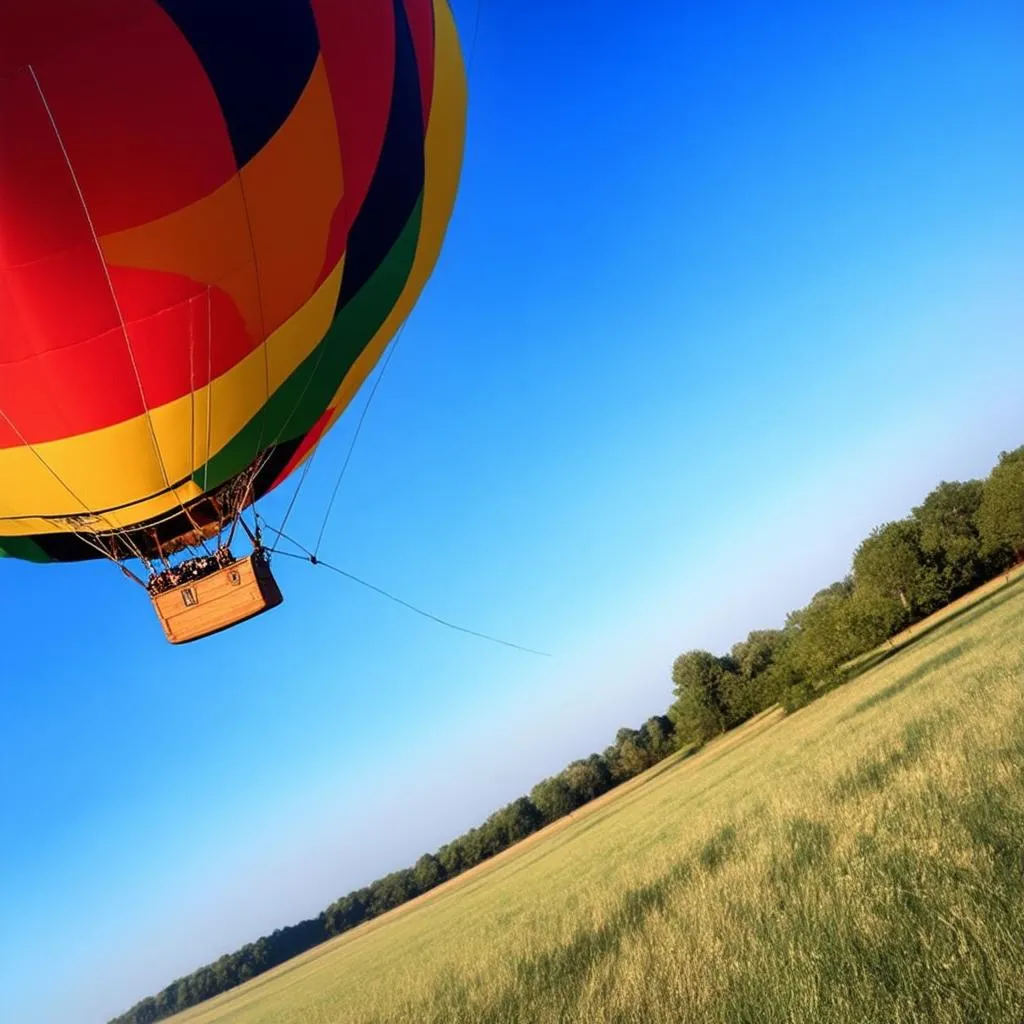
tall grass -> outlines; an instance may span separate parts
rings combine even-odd
[[[774,712],[601,804],[454,884],[175,1019],[180,1024],[367,1024],[371,1022],[553,1024],[845,1022],[1020,1023],[1024,1018],[1024,585],[1018,582],[924,633],[856,680],[787,718]]]

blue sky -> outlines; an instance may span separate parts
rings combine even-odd
[[[554,653],[540,660],[443,630],[333,575],[287,559],[276,562],[287,603],[263,619],[186,649],[166,645],[147,602],[108,567],[0,566],[7,642],[0,670],[0,1019],[32,1024],[102,1021],[181,974],[434,849],[540,779],[669,706],[671,658],[693,645],[721,651],[752,628],[771,626],[847,570],[854,545],[876,524],[905,514],[938,480],[984,475],[1002,450],[1024,442],[1019,389],[1024,370],[1023,13],[1016,2],[906,3],[515,3],[481,0],[463,188],[442,259],[377,393],[332,517],[322,554],[442,616]],[[314,537],[366,393],[320,450],[289,530],[307,542]],[[455,3],[467,49],[476,19],[476,0]],[[264,508],[271,519],[289,497],[287,488]]]

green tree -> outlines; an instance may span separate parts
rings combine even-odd
[[[981,501],[975,518],[984,554],[992,558],[996,565],[1001,569],[1024,557],[1024,446],[1009,452],[1001,453],[998,462],[985,482]]]
[[[913,509],[913,516],[919,527],[919,540],[921,551],[938,565],[944,598],[948,600],[961,595],[983,580],[985,572],[985,561],[982,555],[982,544],[976,520],[984,492],[984,484],[979,479],[965,482],[942,482],[929,494],[921,505]]]
[[[903,610],[905,621],[910,621],[935,608],[941,599],[941,586],[935,566],[922,551],[919,525],[913,520],[906,519],[887,524],[872,531],[871,535],[858,547],[853,560],[853,576],[856,586],[866,592],[898,600]]]
[[[854,589],[848,608],[848,627],[850,638],[849,656],[851,657],[867,651],[888,639],[899,630],[904,618],[904,612],[899,602],[876,592]]]
[[[414,867],[413,872],[415,883],[419,892],[426,892],[445,880],[445,871],[437,856],[430,854],[424,854],[419,859]]]
[[[676,733],[682,741],[702,743],[725,730],[731,723],[725,692],[728,687],[731,662],[727,664],[707,651],[693,650],[679,656],[673,664],[672,675],[676,699],[668,713]]]
[[[810,603],[799,614],[792,653],[793,663],[803,680],[816,688],[834,679],[835,670],[856,650],[851,607],[854,588],[851,578],[847,578],[815,593]]]
[[[651,758],[653,764],[659,761],[675,750],[676,746],[673,726],[670,718],[664,714],[652,717],[645,722],[641,730],[644,746]]]
[[[546,822],[552,822],[570,813],[578,805],[572,790],[563,777],[556,776],[544,780],[536,785],[530,792],[529,799],[540,812]]]
[[[213,971],[210,967],[206,966],[195,971],[192,992],[196,1003],[201,1002],[213,997],[219,990],[216,985],[216,979]]]
[[[738,670],[746,679],[753,680],[762,675],[770,668],[785,641],[785,633],[781,629],[751,631],[745,640],[735,644],[730,651],[730,655]]]
[[[369,887],[365,887],[359,890],[352,892],[331,904],[324,913],[325,922],[324,926],[326,934],[331,935],[339,934],[357,926],[370,916],[369,904],[371,895]],[[221,987],[223,991],[223,983],[219,982]]]
[[[403,869],[392,873],[372,883],[370,887],[371,893],[369,904],[370,913],[374,916],[380,915],[400,905],[417,894],[414,878],[411,869]]]
[[[161,991],[155,998],[156,1012],[158,1018],[170,1016],[180,1008],[183,1008],[190,1004],[184,1001],[178,1003],[177,990],[181,982],[177,982]]]
[[[629,729],[620,730],[621,742],[616,743],[616,759],[619,772],[623,779],[631,778],[644,771],[656,761],[646,747],[644,741],[644,736],[641,731]]]
[[[470,866],[468,860],[461,837],[439,848],[437,856],[446,876],[450,878],[454,877]]]
[[[496,825],[493,816],[478,827],[470,829],[462,838],[462,843],[466,859],[466,867],[472,867],[501,851],[504,847],[503,837]]]
[[[593,754],[588,759],[574,761],[561,773],[561,777],[569,790],[574,806],[579,806],[597,797],[611,788],[612,780],[608,765],[599,754]]]
[[[528,797],[520,797],[504,808],[495,816],[495,823],[501,833],[505,845],[512,845],[541,828],[545,823],[543,814]]]
[[[792,631],[771,629],[751,631],[745,640],[735,644],[730,651],[731,659],[741,680],[732,699],[738,713],[745,719],[768,707],[779,699],[781,692],[778,681],[780,673],[776,670],[776,666],[792,639]]]
[[[779,702],[788,710],[793,710],[814,697],[814,688],[799,665],[796,634],[792,631],[786,631],[786,643],[780,646],[770,666],[758,679],[763,693],[771,695],[771,702]]]
[[[158,1019],[158,1012],[156,1000],[152,997],[146,997],[135,1009],[134,1017],[137,1024],[154,1024]]]

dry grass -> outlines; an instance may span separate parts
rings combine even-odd
[[[178,1024],[273,1024],[545,1022],[680,1024],[687,1022],[937,1022],[1022,1022],[1024,1012],[1024,586],[1019,579],[932,622],[866,674],[789,717],[772,711],[691,758],[656,767],[641,780],[410,906],[333,941],[252,982],[173,1019]]]

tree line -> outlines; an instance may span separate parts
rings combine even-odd
[[[392,873],[336,900],[315,918],[276,931],[181,978],[113,1020],[109,1024],[152,1024],[227,990],[327,940],[395,908],[471,868],[640,773],[676,751],[690,751],[775,704],[793,710],[845,679],[844,665],[1024,559],[1024,446],[1002,454],[986,479],[940,483],[906,518],[879,526],[857,546],[849,575],[817,592],[805,607],[789,613],[782,628],[753,631],[722,656],[695,649],[678,656],[672,665],[673,702],[664,715],[651,716],[639,729],[621,728],[607,749],[576,761],[435,852],[422,855],[413,866]]]

